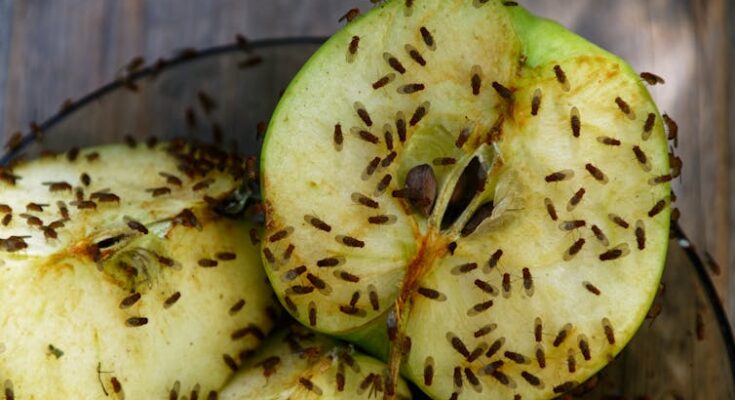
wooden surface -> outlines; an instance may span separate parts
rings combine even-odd
[[[110,80],[133,57],[141,55],[149,62],[187,47],[201,48],[231,42],[237,32],[252,38],[316,35],[327,35],[339,28],[338,18],[351,7],[371,8],[368,0],[209,0],[0,0],[0,142],[4,142],[13,131],[26,130],[30,121],[41,121],[57,111],[64,99],[78,98]],[[667,78],[667,84],[652,91],[663,111],[672,115],[680,124],[680,144],[677,152],[684,160],[684,174],[676,184],[683,226],[695,243],[709,252],[723,270],[713,278],[731,315],[735,315],[735,274],[727,271],[735,262],[735,202],[729,195],[735,186],[735,166],[731,156],[735,148],[729,129],[735,122],[735,108],[732,96],[735,85],[732,59],[735,40],[735,7],[726,0],[526,0],[520,2],[538,13],[550,16],[629,60],[636,69],[657,72]]]

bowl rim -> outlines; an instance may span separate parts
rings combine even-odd
[[[0,170],[35,140],[38,132],[42,133],[60,122],[89,103],[97,100],[109,93],[144,78],[156,75],[170,68],[189,62],[227,53],[242,52],[246,54],[255,55],[254,51],[261,48],[280,47],[294,45],[320,45],[326,41],[327,37],[308,36],[298,37],[270,38],[254,40],[245,44],[234,43],[198,49],[188,49],[168,59],[161,58],[156,62],[161,65],[151,64],[133,72],[115,79],[88,93],[79,99],[72,102],[55,113],[36,126],[23,133],[17,145],[0,155]],[[693,243],[684,232],[678,222],[674,221],[671,225],[670,232],[670,240],[675,241],[675,245],[682,249],[694,268],[707,298],[713,309],[715,318],[724,342],[729,362],[730,370],[735,375],[735,335],[724,307],[705,262]]]

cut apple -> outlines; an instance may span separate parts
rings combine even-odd
[[[261,267],[258,246],[249,242],[251,223],[219,216],[212,208],[241,186],[242,160],[204,146],[192,146],[181,143],[164,143],[152,147],[113,145],[73,151],[17,165],[0,184],[0,327],[0,382],[7,397],[22,399],[172,398],[173,394],[198,392],[202,398],[220,388],[241,362],[239,356],[253,350],[271,329],[274,300]]]
[[[351,340],[388,360],[394,373],[399,369],[434,398],[549,398],[569,390],[608,363],[630,339],[643,320],[657,290],[667,250],[671,174],[662,120],[642,81],[624,61],[551,22],[531,15],[513,2],[490,1],[428,0],[385,2],[335,35],[311,58],[286,91],[269,125],[262,158],[262,184],[265,195],[267,222],[263,253],[271,283],[288,311],[308,327]]]
[[[383,362],[360,353],[350,346],[320,334],[316,334],[301,326],[296,325],[273,334],[258,352],[250,358],[220,393],[219,400],[245,400],[258,399],[281,400],[322,399],[326,400],[381,399],[386,393],[387,366]],[[411,395],[405,382],[399,379],[394,396],[400,399],[410,399]]]

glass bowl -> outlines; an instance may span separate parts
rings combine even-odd
[[[260,137],[282,91],[297,71],[323,40],[316,38],[257,41],[249,45],[238,44],[199,51],[188,51],[175,58],[127,74],[74,103],[68,104],[58,113],[20,138],[11,139],[10,150],[0,158],[0,166],[24,157],[32,158],[49,151],[58,152],[71,148],[128,140],[145,141],[154,135],[161,140],[179,137],[220,142],[226,148],[246,154],[258,154]],[[647,320],[627,347],[609,366],[579,388],[577,397],[588,399],[735,399],[734,369],[735,365],[735,345],[730,327],[701,257],[678,226],[674,225],[662,287]]]

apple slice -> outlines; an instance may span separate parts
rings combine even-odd
[[[258,352],[249,359],[219,394],[219,400],[244,400],[259,399],[286,400],[315,399],[378,399],[384,397],[387,386],[385,383],[387,367],[383,362],[360,353],[350,346],[320,334],[316,334],[299,325],[294,325],[272,335]],[[395,394],[398,399],[410,399],[411,395],[404,381],[399,379]]]
[[[164,143],[152,147],[113,145],[78,150],[25,163],[15,167],[0,184],[0,307],[0,383],[7,398],[29,399],[162,398],[196,391],[202,398],[220,388],[240,362],[240,356],[254,349],[271,328],[274,300],[261,267],[258,246],[250,243],[250,222],[219,216],[212,208],[242,184],[243,160],[204,146],[193,146],[182,143]]]
[[[620,351],[641,324],[659,285],[667,248],[671,178],[663,122],[642,81],[625,62],[550,21],[535,17],[511,1],[387,1],[336,34],[311,58],[286,91],[269,125],[262,158],[262,185],[265,193],[267,224],[263,252],[270,280],[285,307],[306,326],[351,340],[388,360],[394,373],[400,365],[404,374],[434,398],[549,398],[569,390],[596,372]]]

